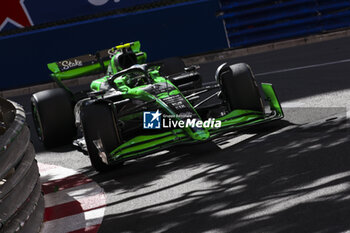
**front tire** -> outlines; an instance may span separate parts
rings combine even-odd
[[[216,78],[219,83],[221,87],[223,98],[225,101],[229,110],[232,111],[236,109],[249,110],[264,112],[263,102],[260,94],[258,88],[254,75],[249,65],[244,63],[240,63],[229,66],[223,65],[218,69]]]
[[[107,158],[111,152],[115,149],[121,144],[116,122],[112,109],[108,105],[107,103],[101,102],[92,103],[86,102],[82,108],[81,113],[81,121],[83,132],[92,166],[99,172],[105,172],[111,170],[114,166],[107,164],[108,160]],[[100,152],[104,152],[105,160],[107,160],[104,162]],[[100,144],[101,148],[99,151],[96,144]]]
[[[73,110],[74,104],[71,97],[69,93],[62,89],[52,89],[39,92],[32,95],[31,100],[32,113],[35,127],[39,138],[47,148],[55,147],[71,143],[76,135],[75,119]]]

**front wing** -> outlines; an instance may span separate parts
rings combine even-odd
[[[174,129],[159,134],[151,135],[145,135],[137,136],[119,146],[108,155],[107,156],[108,163],[111,164],[116,163],[157,152],[179,144],[194,143],[204,142],[200,140],[195,140],[188,135],[183,129]],[[284,115],[281,105],[271,84],[263,83],[262,86],[263,91],[270,105],[271,112],[267,114],[266,113],[243,109],[235,110],[222,117],[215,119],[217,120],[221,120],[222,124],[221,128],[207,128],[211,136],[206,141],[219,137],[225,133],[232,131],[236,131],[248,128],[249,127],[253,127],[260,124],[282,119]]]

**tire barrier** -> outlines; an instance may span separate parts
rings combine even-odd
[[[34,148],[30,141],[30,132],[25,122],[26,119],[24,109],[18,104],[0,98],[0,233],[15,232],[39,232],[43,220],[44,208],[44,200],[41,191],[41,187],[37,163],[35,159],[35,153]]]
[[[309,35],[323,33],[338,29],[350,27],[350,0],[340,0],[336,1],[330,0],[282,0],[278,1],[262,0],[220,0],[222,7],[221,7],[228,37],[232,48],[249,46],[273,42],[281,40],[299,37],[304,37]]]

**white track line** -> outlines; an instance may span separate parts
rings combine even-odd
[[[261,76],[273,74],[280,73],[288,72],[293,71],[306,69],[313,68],[321,67],[326,66],[338,64],[345,63],[349,63],[350,61],[350,59],[345,59],[343,60],[336,61],[330,62],[317,64],[304,66],[297,67],[284,69],[267,72],[261,73],[256,74],[255,76]]]

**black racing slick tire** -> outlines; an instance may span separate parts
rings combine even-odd
[[[82,108],[80,116],[81,116],[81,120],[82,128],[88,151],[91,163],[95,170],[101,172],[105,172],[110,170],[116,166],[109,165],[107,157],[110,153],[120,145],[120,138],[115,118],[112,110],[107,103],[101,102],[93,103],[89,104],[88,101]]]
[[[221,87],[223,97],[226,103],[229,110],[232,111],[236,109],[249,110],[264,112],[263,102],[253,73],[249,65],[244,63],[240,63],[229,66],[222,66],[221,69],[219,68],[217,72],[217,80]]]
[[[39,92],[32,95],[31,100],[32,114],[36,131],[39,138],[43,143],[46,148],[51,148],[71,143],[76,135],[77,132],[75,124],[74,108],[74,104],[70,94],[62,89],[58,88]]]

